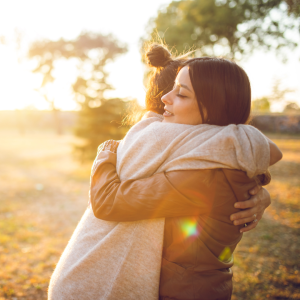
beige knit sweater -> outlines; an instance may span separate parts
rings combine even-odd
[[[160,267],[163,241],[164,219],[146,220],[135,222],[111,222],[100,220],[95,218],[89,207],[79,223],[60,259],[50,281],[49,292],[49,300],[72,299],[105,299],[114,300],[125,299],[158,300]],[[239,169],[244,171],[251,177],[265,172],[269,164],[269,146],[267,140],[261,132],[249,125],[231,125],[224,127],[203,124],[195,126],[190,125],[163,123],[162,116],[149,112],[139,123],[132,127],[119,146],[117,154],[117,171],[121,180],[144,178],[159,172],[167,172],[172,170],[193,169],[222,168]],[[96,157],[93,167],[92,175],[99,162]]]

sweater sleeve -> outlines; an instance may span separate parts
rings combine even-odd
[[[238,163],[240,169],[246,172],[249,178],[252,178],[260,174],[266,173],[268,169],[270,160],[270,149],[268,141],[266,137],[257,129],[252,126],[248,125],[230,125],[229,127],[233,126],[235,150],[236,150],[236,156]]]
[[[137,180],[126,180],[121,182],[116,172],[116,154],[109,151],[101,151],[97,156],[94,171],[91,177],[90,190],[90,201],[94,214],[97,218],[109,221],[117,221],[121,222],[147,219],[177,217],[192,216],[204,214],[209,214],[212,208],[217,188],[216,184],[217,182],[212,175],[213,170],[182,170],[156,174],[148,178]],[[245,190],[244,201],[249,197],[246,188]]]

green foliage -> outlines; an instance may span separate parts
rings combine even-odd
[[[263,97],[252,101],[252,110],[255,112],[270,112],[270,103],[267,97]]]
[[[130,102],[126,102],[120,99],[112,99],[108,100],[104,100],[100,106],[92,108],[86,105],[81,111],[77,127],[75,129],[75,135],[85,140],[84,144],[80,146],[76,146],[76,150],[79,150],[79,156],[82,161],[95,158],[97,152],[97,148],[100,144],[109,139],[119,140],[123,138],[129,128],[128,126],[122,126],[122,121],[124,114],[128,109],[127,108]]]
[[[286,3],[288,7],[288,10],[289,14],[295,17],[300,17],[300,4],[299,0],[285,0]]]
[[[72,86],[76,101],[81,107],[79,121],[75,131],[76,135],[86,141],[80,146],[78,145],[74,148],[81,151],[81,158],[90,158],[95,156],[97,147],[99,144],[108,139],[121,139],[124,135],[127,129],[120,128],[122,115],[126,106],[125,102],[119,99],[106,100],[104,93],[112,88],[107,82],[107,73],[104,68],[106,64],[114,59],[119,55],[127,51],[126,47],[121,44],[110,35],[105,35],[87,32],[82,34],[73,40],[69,40],[61,39],[57,41],[44,40],[33,43],[27,56],[38,59],[38,65],[34,71],[43,75],[43,80],[40,88],[46,96],[47,92],[43,90],[55,80],[53,73],[55,66],[55,62],[59,60],[75,60],[78,67],[78,75],[76,81]]]
[[[150,33],[149,39],[155,39],[158,34],[169,46],[174,47],[180,52],[186,51],[192,48],[198,49],[201,55],[219,55],[228,56],[231,58],[241,58],[252,53],[254,49],[260,48],[271,49],[278,51],[284,46],[294,48],[296,44],[285,36],[285,31],[296,26],[293,22],[278,22],[270,12],[275,9],[283,15],[287,15],[286,9],[282,8],[282,4],[283,0],[228,0],[182,0],[180,1],[173,1],[165,8],[160,10],[156,18],[150,21],[149,25]],[[291,8],[291,17],[294,9]],[[298,1],[296,0],[286,0],[289,1]]]

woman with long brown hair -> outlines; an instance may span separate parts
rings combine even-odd
[[[164,108],[165,104],[162,102],[161,98],[173,89],[178,70],[187,62],[190,52],[176,57],[168,50],[167,46],[162,44],[152,43],[147,46],[145,52],[145,60],[149,68],[153,68],[148,81],[145,100],[145,108],[142,113],[149,111],[162,115],[165,111]],[[240,230],[244,233],[255,228],[262,217],[265,210],[271,203],[269,194],[266,189],[260,189],[257,187],[248,191],[252,196],[249,200],[237,203],[236,202],[236,207],[243,210],[232,215],[231,219],[237,227],[242,224],[246,224],[246,226]],[[131,126],[143,117],[141,113],[134,110],[132,114],[129,112],[127,117],[131,122]]]
[[[255,178],[249,179],[244,172],[207,166],[207,173],[194,170],[166,168],[164,173],[160,173],[160,167],[154,176],[140,180],[120,180],[116,172],[116,143],[112,142],[106,144],[98,156],[95,170],[91,179],[91,202],[95,216],[103,220],[124,222],[166,217],[164,236],[164,243],[159,293],[160,299],[230,299],[232,290],[232,273],[230,268],[233,264],[231,255],[242,236],[241,231],[231,223],[228,216],[235,211],[234,206],[236,202],[245,200],[244,193],[250,186],[256,186]],[[212,140],[211,132],[218,134],[220,129],[223,135],[227,134],[226,129],[240,127],[248,121],[250,114],[251,92],[249,80],[245,72],[233,62],[223,59],[206,57],[191,59],[183,62],[172,90],[161,98],[164,105],[164,123],[194,125],[194,132],[201,127],[201,135],[206,134],[202,150],[210,149],[211,153],[200,153],[197,159],[204,160],[219,161],[213,154],[216,149],[206,147]],[[258,166],[257,174],[262,174],[262,180],[266,178],[266,166],[272,165],[281,159],[281,153],[275,144],[268,140],[269,146],[266,152],[258,153],[264,166]],[[126,161],[122,153],[126,144],[134,134],[139,137],[139,141],[135,141],[130,151],[131,159],[128,163],[133,164],[134,146],[138,148],[136,155],[140,161],[139,153],[143,144],[148,147],[147,138],[138,132],[140,124],[121,143],[121,160]],[[154,129],[159,133],[157,143],[165,144],[162,140],[167,138],[155,123]],[[218,146],[225,157],[227,144],[222,144],[220,137]],[[208,197],[203,196],[209,185],[212,188]],[[244,150],[251,161],[251,151],[245,146]],[[126,162],[117,164],[118,174]],[[249,221],[253,222],[256,218],[255,212]],[[179,149],[173,146],[172,150],[178,154]],[[161,154],[167,151],[163,146],[160,155],[165,156]],[[168,159],[162,163],[171,165]],[[156,105],[153,110],[157,110],[160,105]],[[155,144],[151,143],[153,151]],[[153,162],[153,157],[147,156]],[[172,142],[177,138],[171,137]],[[183,164],[182,157],[179,163]],[[168,134],[173,134],[169,129]],[[230,162],[230,156],[226,156]]]

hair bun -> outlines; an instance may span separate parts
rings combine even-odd
[[[163,46],[159,44],[151,44],[148,48],[147,52],[146,53],[146,58],[147,64],[151,67],[161,68],[165,67],[168,63],[172,61],[171,53]]]

